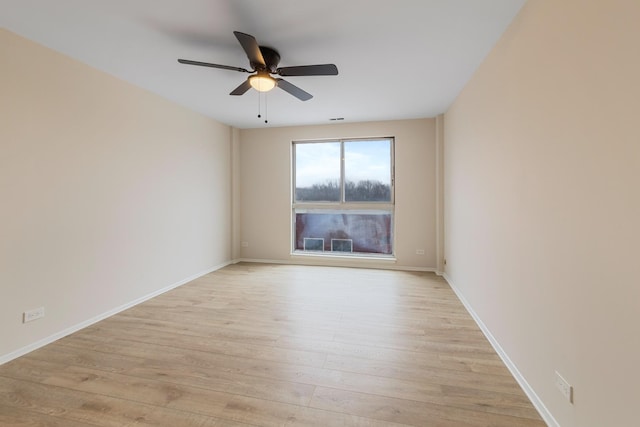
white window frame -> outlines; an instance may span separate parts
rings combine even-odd
[[[345,211],[356,214],[361,213],[376,213],[385,212],[391,214],[391,254],[383,254],[375,253],[371,254],[354,252],[350,253],[340,251],[333,253],[326,251],[314,251],[316,255],[331,256],[337,256],[342,255],[360,257],[373,257],[394,258],[396,245],[395,240],[395,137],[371,137],[369,138],[343,138],[320,140],[300,140],[292,141],[291,154],[292,175],[291,182],[292,225],[291,240],[291,253],[296,255],[305,254],[304,250],[296,249],[296,211],[302,211],[309,213],[330,213],[334,211]],[[345,201],[345,166],[344,143],[354,141],[372,141],[375,140],[390,140],[390,200],[381,202],[361,201],[355,201],[349,202]],[[300,202],[296,201],[296,146],[300,144],[331,143],[340,142],[340,201],[328,201]]]

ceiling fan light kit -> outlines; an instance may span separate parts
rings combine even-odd
[[[306,101],[312,98],[313,96],[295,85],[281,78],[275,78],[270,75],[275,74],[279,76],[307,76],[338,75],[338,70],[335,64],[329,64],[294,66],[277,68],[281,55],[274,49],[259,45],[255,38],[249,34],[233,31],[247,56],[252,71],[243,68],[183,59],[178,59],[179,63],[184,64],[209,67],[247,73],[254,73],[249,78],[230,93],[230,95],[242,95],[252,88],[260,92],[267,92],[277,87],[281,89],[302,101]]]
[[[267,73],[265,72],[258,72],[258,74],[250,76],[249,81],[251,87],[260,92],[267,92],[273,89],[276,85],[276,80]]]

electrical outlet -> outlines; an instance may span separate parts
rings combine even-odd
[[[25,323],[33,321],[40,318],[44,317],[45,314],[44,307],[40,307],[35,309],[26,311],[23,314],[23,323]]]
[[[555,385],[570,403],[573,403],[573,388],[556,370],[555,375]]]
[[[423,255],[425,254],[425,250],[423,249],[416,249],[416,254],[419,255]]]

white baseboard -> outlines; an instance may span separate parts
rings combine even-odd
[[[349,268],[363,268],[408,271],[429,272],[436,272],[435,268],[403,266],[394,265],[395,260],[384,260],[380,263],[376,264],[379,259],[361,259],[351,262],[345,257],[337,258],[334,260],[317,258],[306,256],[300,256],[300,259],[278,260],[241,258],[233,261],[234,264],[241,262],[269,264],[298,265],[321,266],[348,267]]]
[[[477,314],[461,292],[446,273],[441,273],[452,289],[481,330],[492,346],[498,355],[514,377],[532,403],[548,426],[553,427],[561,427],[529,384],[495,338],[490,331]]]
[[[121,306],[115,308],[49,336],[19,349],[10,353],[0,356],[0,365],[1,365],[51,343],[55,341],[98,322],[150,299],[176,288],[205,275],[231,264],[231,262],[226,262],[196,274],[172,284],[168,286],[136,299]]]

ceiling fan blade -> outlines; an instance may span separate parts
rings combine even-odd
[[[313,96],[305,91],[283,79],[277,78],[277,86],[302,101],[306,101],[312,98]]]
[[[318,65],[297,66],[277,68],[276,73],[282,76],[309,76],[332,75],[338,75],[338,70],[335,64],[322,64]]]
[[[229,94],[232,95],[242,95],[248,91],[251,87],[251,86],[248,79],[240,85]]]
[[[250,73],[251,72],[243,68],[237,67],[228,66],[224,65],[209,63],[202,62],[183,59],[178,59],[178,62],[182,64],[194,65],[198,66],[202,66],[214,68],[223,69],[242,72]]]
[[[257,64],[259,67],[257,68],[262,68],[266,67],[266,63],[260,50],[260,48],[256,40],[253,36],[240,32],[234,30],[234,34],[240,43],[245,52],[246,53],[252,67],[255,69]]]

